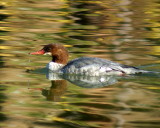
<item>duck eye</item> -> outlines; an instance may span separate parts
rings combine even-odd
[[[51,48],[47,47],[43,49],[47,52],[51,52]]]

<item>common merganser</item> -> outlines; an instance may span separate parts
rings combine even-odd
[[[144,73],[148,73],[151,71],[147,71],[139,69],[135,67],[130,66],[121,64],[104,59],[92,57],[82,57],[72,60],[68,62],[68,60],[69,54],[67,49],[61,44],[58,44],[57,43],[53,44],[44,45],[44,47],[40,50],[39,51],[30,53],[32,55],[38,55],[50,54],[52,57],[52,61],[47,64],[47,68],[51,71],[61,73],[68,74],[72,74],[85,75],[92,76],[109,75],[122,75],[131,74]]]

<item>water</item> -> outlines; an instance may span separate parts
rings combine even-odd
[[[1,12],[0,16],[1,20],[1,41],[1,56],[1,60],[0,109],[0,126],[3,128],[15,128],[19,127],[24,128],[32,127],[37,128],[103,128],[107,127],[124,128],[134,127],[155,128],[160,127],[160,118],[159,101],[160,84],[159,75],[143,75],[128,77],[112,78],[90,78],[74,76],[68,76],[65,80],[61,78],[50,80],[46,78],[45,66],[50,60],[50,56],[32,56],[28,55],[29,52],[39,50],[43,45],[56,42],[64,44],[70,52],[70,60],[83,56],[87,56],[104,58],[124,64],[137,66],[143,69],[155,71],[160,71],[159,57],[160,53],[159,38],[160,34],[159,9],[160,4],[158,0],[149,0],[141,1],[133,0],[87,1],[43,0],[36,1],[34,0],[16,0],[18,1],[1,0]]]

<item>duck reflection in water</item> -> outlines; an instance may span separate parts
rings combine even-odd
[[[46,97],[46,99],[50,101],[59,102],[61,101],[61,97],[63,96],[67,89],[67,81],[68,81],[76,86],[78,86],[84,88],[100,88],[115,84],[116,83],[117,83],[119,79],[133,79],[137,76],[113,76],[115,75],[109,76],[110,75],[102,76],[93,76],[79,75],[67,74],[63,74],[55,73],[49,70],[45,70],[46,78],[50,80],[51,82],[51,87],[49,89],[45,89],[41,88],[40,90],[39,88],[37,89],[42,91],[42,95]],[[37,73],[38,73],[40,69],[32,72]],[[43,73],[44,75],[44,72]]]
[[[116,80],[121,76],[91,76],[81,75],[65,74],[57,74],[53,72],[51,72],[49,71],[46,76],[47,78],[47,79],[51,80],[64,79],[74,84],[75,85],[79,86],[83,88],[99,88],[110,85],[114,84],[118,81]]]
[[[114,84],[119,81],[117,80],[120,79],[120,76],[92,76],[78,75],[64,74],[60,74],[52,72],[48,70],[46,73],[46,78],[50,80],[51,82],[51,87],[47,89],[45,88],[34,88],[34,90],[38,90],[42,91],[42,95],[46,97],[46,99],[50,101],[59,102],[61,101],[61,97],[63,96],[67,89],[67,81],[68,81],[76,86],[78,86],[84,88],[100,88]],[[36,73],[40,72],[40,69],[37,70],[32,72]],[[124,79],[124,76],[123,77]]]
[[[79,86],[83,88],[99,88],[113,84],[117,82],[117,77],[115,76],[103,76],[95,77],[91,76],[75,75],[57,74],[53,72],[47,72],[46,76],[47,78],[47,79],[51,80],[51,85],[50,89],[42,89],[42,95],[46,97],[47,100],[57,102],[61,101],[61,99],[62,95],[66,92],[67,88],[67,80],[75,85]]]
[[[42,89],[42,95],[46,97],[47,100],[57,102],[61,101],[61,97],[65,92],[67,89],[67,81],[65,80],[52,80],[51,83],[51,87],[48,89]]]

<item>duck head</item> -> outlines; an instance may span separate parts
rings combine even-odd
[[[52,56],[52,61],[60,64],[65,64],[67,63],[69,54],[66,48],[61,44],[47,44],[49,45],[44,45],[44,47],[40,50],[35,52],[29,53],[32,55],[44,55],[48,54]]]

